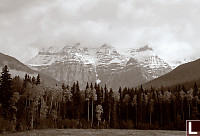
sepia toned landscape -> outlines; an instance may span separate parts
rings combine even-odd
[[[14,1],[8,0],[0,0],[0,123],[0,134],[10,136],[45,135],[95,135],[134,135],[139,136],[146,135],[150,136],[158,135],[163,136],[170,135],[175,136],[186,135],[186,120],[200,120],[200,57],[199,24],[200,2],[193,0],[189,1],[171,0],[167,1],[163,0],[159,1],[129,0],[57,0],[53,1],[43,0],[28,1],[18,0]]]

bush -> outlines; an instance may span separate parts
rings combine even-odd
[[[39,129],[44,129],[51,128],[55,128],[56,126],[55,127],[55,122],[50,118],[44,118],[46,119],[41,119],[39,122]]]
[[[13,127],[13,126],[10,122],[6,120],[1,117],[0,118],[0,133],[9,132],[11,132]]]
[[[23,131],[27,130],[27,126],[26,121],[24,118],[19,119],[17,120],[16,129],[18,131]]]
[[[64,129],[65,128],[78,128],[79,124],[80,123],[76,120],[72,119],[66,119],[62,121]]]
[[[134,127],[134,125],[132,121],[130,120],[127,121],[122,123],[124,124],[122,125],[123,129],[133,129]]]
[[[91,128],[91,122],[86,121],[88,120],[82,119],[80,122],[80,126],[82,129],[86,129]]]

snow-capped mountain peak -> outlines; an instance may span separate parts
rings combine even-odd
[[[104,84],[106,83],[111,84],[115,82],[114,75],[118,75],[122,72],[126,72],[131,71],[136,68],[140,71],[145,81],[148,81],[155,78],[160,76],[170,71],[171,67],[154,53],[153,49],[148,46],[145,46],[137,49],[131,48],[117,49],[111,45],[105,44],[97,48],[91,48],[83,47],[78,43],[72,46],[70,44],[63,47],[56,48],[58,47],[51,47],[47,49],[43,49],[43,50],[39,52],[37,56],[27,62],[30,67],[33,67],[38,70],[49,74],[56,79],[60,81],[66,81],[70,84],[72,82],[77,80],[81,80],[79,84],[85,85],[85,83],[94,81],[95,80]]]

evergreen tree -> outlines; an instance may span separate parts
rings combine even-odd
[[[110,111],[110,118],[109,116],[110,120],[109,123],[110,121],[110,127],[112,128],[116,128],[117,126],[117,121],[116,106],[116,102],[114,102],[118,99],[116,98],[115,100],[115,96],[113,91],[111,87],[109,94],[109,101],[110,109],[109,107]]]
[[[80,119],[82,112],[82,102],[81,93],[79,87],[78,80],[76,85],[75,83],[75,87],[74,85],[75,89],[75,93],[73,95],[73,110],[74,118],[76,119]]]
[[[131,104],[134,108],[135,113],[134,111],[135,120],[134,118],[135,124],[137,127],[137,118],[138,120],[137,111],[137,95],[135,94],[131,103]]]
[[[119,112],[119,114],[118,112],[119,116],[120,121],[122,119],[121,115],[123,103],[122,95],[122,91],[121,87],[119,87],[119,91],[118,91],[120,95],[119,104],[119,110],[118,108]]]
[[[36,85],[40,84],[40,75],[38,74],[36,82]]]
[[[80,91],[79,86],[79,82],[77,80],[76,87],[76,91]]]
[[[90,103],[91,93],[91,89],[86,87],[85,94],[85,99],[87,102],[87,116],[88,114],[87,119],[88,117],[88,123],[90,118],[89,112],[90,114],[90,108],[89,110],[90,105],[89,101]]]
[[[182,89],[186,94],[187,91],[184,85],[183,84]]]
[[[105,94],[104,92],[105,97],[104,98],[103,108],[104,114],[103,112],[104,116],[104,120],[108,122],[109,120],[109,96],[108,91],[106,86],[105,84],[104,90]]]
[[[121,87],[119,87],[119,91],[118,91],[120,95],[120,101],[122,98],[122,91]]]
[[[91,83],[90,88],[93,89],[93,85],[91,81]]]
[[[86,89],[90,88],[89,87],[89,85],[87,81]]]
[[[65,90],[66,88],[64,82],[62,85],[62,89]]]
[[[12,81],[11,82],[12,79],[10,73],[9,75],[9,70],[6,64],[5,66],[2,70],[1,74],[2,74],[0,78],[0,81],[1,89],[6,90],[10,90],[11,89]]]
[[[9,75],[9,70],[6,64],[5,66],[2,70],[0,80],[0,103],[2,104],[2,108],[4,109],[0,110],[3,112],[4,117],[7,117],[8,113],[9,115],[8,110],[10,109],[8,109],[10,106],[10,98],[12,97],[13,93],[11,89],[12,81],[10,73]]]
[[[32,78],[32,83],[35,84],[36,84],[36,80],[34,76]]]
[[[198,95],[198,90],[197,83],[195,82],[193,90],[193,96],[196,97],[194,96]]]
[[[100,89],[100,85],[98,84],[96,87],[97,100],[97,104],[102,104],[102,94]]]
[[[130,100],[130,98],[129,94],[126,94],[123,100],[125,108],[126,108],[126,119],[124,120],[128,121],[128,117],[129,113],[128,108]]]

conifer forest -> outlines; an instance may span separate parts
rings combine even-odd
[[[44,85],[40,78],[39,73],[36,77],[26,74],[23,79],[18,76],[11,78],[11,74],[9,73],[9,69],[6,65],[2,70],[0,78],[0,132],[19,131],[23,131],[35,129],[60,128],[64,129],[67,128],[99,128],[104,129],[109,128],[116,129],[155,129],[178,130],[185,130],[185,121],[188,120],[199,119],[200,109],[200,92],[196,83],[194,82],[192,88],[187,88],[183,85],[179,85],[169,88],[161,88],[157,89],[152,86],[151,89],[146,89],[142,87],[134,88],[120,88],[117,90],[113,90],[105,85],[101,86],[96,83],[87,83],[84,90],[80,90],[78,81],[71,86],[64,84],[62,86],[56,85],[53,87],[48,87]]]

